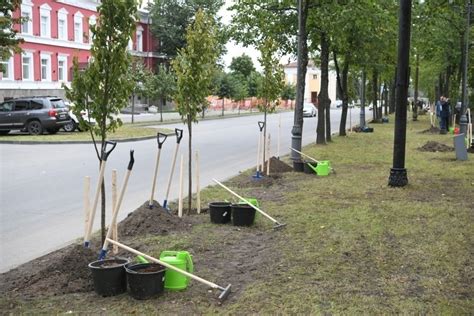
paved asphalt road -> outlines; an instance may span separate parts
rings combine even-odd
[[[12,145],[0,144],[0,199],[1,203],[0,224],[0,273],[61,247],[82,236],[84,231],[83,218],[83,176],[91,175],[91,199],[92,201],[98,174],[98,163],[91,144],[50,145]],[[193,149],[200,151],[201,169],[201,188],[211,184],[213,178],[223,180],[251,167],[255,166],[257,138],[258,133],[257,122],[264,117],[260,115],[226,119],[203,121],[194,126]],[[128,150],[135,149],[135,165],[129,180],[129,185],[121,207],[119,218],[123,218],[149,198],[152,176],[157,149],[156,139],[136,142],[119,143],[107,162],[106,180],[110,191],[111,169],[118,169],[118,187],[121,188],[129,157]],[[155,199],[162,203],[176,142],[174,136],[165,142],[161,155]],[[287,112],[282,114],[281,147],[281,155],[288,154],[291,140],[291,130],[293,123],[293,113]],[[308,144],[315,141],[316,118],[305,118],[304,125],[303,143]],[[268,115],[268,129],[272,139],[272,155],[276,155],[277,128],[279,115]],[[335,109],[331,112],[333,132],[337,132],[340,118],[340,110]],[[178,193],[177,179],[179,172],[177,167],[170,195],[170,200],[175,199]],[[186,156],[188,140],[186,131],[181,144],[180,153]],[[94,224],[95,229],[100,226],[99,206]],[[184,128],[183,124],[171,124],[163,127],[172,128]],[[110,196],[107,207],[110,219]]]

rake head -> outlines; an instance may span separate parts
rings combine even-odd
[[[226,300],[229,295],[231,291],[231,284],[230,284],[225,288],[220,288],[222,291],[218,298],[221,302],[222,301]]]
[[[273,228],[274,229],[276,229],[274,230],[280,229],[287,225],[286,223],[282,223],[276,222]]]

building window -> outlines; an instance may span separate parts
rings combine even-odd
[[[45,2],[40,8],[40,35],[43,37],[51,37],[51,22],[50,18],[51,8]]]
[[[89,43],[93,43],[92,42],[94,38],[94,36],[92,32],[91,27],[96,25],[96,18],[95,16],[91,16],[89,19]]]
[[[63,8],[58,11],[58,39],[65,40],[67,40],[68,29],[67,27],[68,25],[67,20],[67,16],[68,12]]]
[[[32,23],[33,14],[32,13],[32,6],[33,4],[29,1],[24,1],[21,5],[21,15],[24,20],[22,23],[21,27],[21,31],[23,34],[27,34],[32,35],[33,30]]]
[[[13,80],[13,57],[8,58],[10,59],[3,61],[4,60],[0,60],[0,78],[3,80]]]
[[[128,44],[128,48],[131,52],[133,49],[133,41],[130,37]]]
[[[137,31],[137,35],[136,38],[137,42],[136,47],[137,47],[137,51],[142,52],[143,50],[143,38],[142,31]]]
[[[41,63],[41,81],[51,81],[51,59],[50,55],[41,54],[41,59],[40,57]]]
[[[33,63],[32,65],[33,58],[32,53],[24,53],[22,56],[22,76],[23,80],[28,81],[32,81],[33,79]]]
[[[58,81],[67,81],[67,57],[65,56],[59,56],[58,59]]]
[[[312,76],[313,80],[316,80],[317,78],[317,74],[313,74]]]
[[[79,43],[83,43],[83,15],[79,12],[77,12],[74,16],[74,40]]]

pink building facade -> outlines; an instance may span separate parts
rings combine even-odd
[[[20,9],[14,12],[14,17],[22,16],[28,18],[26,22],[15,26],[19,37],[23,38],[22,53],[13,55],[9,60],[0,60],[0,102],[7,99],[25,96],[50,95],[64,97],[63,84],[69,85],[72,79],[73,58],[77,57],[80,65],[86,65],[90,58],[90,51],[92,39],[92,34],[89,30],[89,26],[95,24],[98,19],[97,7],[101,2],[97,0],[23,0]],[[157,53],[158,43],[151,35],[150,26],[151,20],[147,11],[139,9],[139,19],[136,30],[131,39],[128,47],[131,54],[142,58],[144,62],[150,69],[154,69],[160,58],[165,57]]]

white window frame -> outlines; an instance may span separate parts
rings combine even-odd
[[[137,29],[136,38],[136,49],[138,52],[142,52],[143,50],[143,29],[139,28]]]
[[[68,38],[68,12],[66,9],[62,8],[58,11],[57,25],[58,27],[58,39],[65,40],[69,39]],[[61,34],[59,30],[60,21],[64,21],[64,25],[63,34]]]
[[[25,81],[33,81],[34,79],[34,64],[33,53],[31,52],[23,52],[23,54],[21,56],[21,64],[22,80]],[[28,77],[26,80],[24,77],[24,71],[23,58],[25,57],[29,58]]]
[[[1,77],[1,80],[12,80],[10,81],[14,80],[14,76],[13,71],[14,71],[13,62],[14,64],[13,56],[10,57],[10,58],[5,61],[1,60],[0,59],[0,64],[6,64],[6,65],[8,76],[5,76],[2,71]]]
[[[89,17],[89,43],[92,43],[93,39],[93,34],[91,30],[91,26],[94,25],[96,25],[97,20],[95,15],[93,15]]]
[[[74,15],[74,25],[73,23],[74,29],[74,41],[79,43],[83,43],[83,17],[84,17],[82,13],[78,11]],[[76,24],[79,23],[79,29],[77,34],[76,32]]]
[[[67,61],[68,61],[67,55],[58,55],[58,81],[61,82],[67,82],[68,80],[68,73],[67,68],[68,70],[68,65]],[[60,61],[64,62],[64,64],[62,72],[60,70],[59,65]],[[63,79],[60,79],[59,74],[62,73],[63,77]]]
[[[33,11],[32,9],[33,5],[31,2],[23,1],[25,2],[21,4],[21,16],[24,17],[26,13],[28,16],[28,21],[23,22],[21,26],[21,30],[22,34],[26,34],[33,35]],[[23,30],[23,25],[26,24],[28,29],[26,33]]]
[[[51,38],[51,7],[46,3],[44,3],[44,4],[40,6],[40,36],[42,37]],[[46,22],[45,29],[43,29],[42,24],[43,17],[47,18],[46,19]]]
[[[130,38],[128,44],[128,49],[131,51],[133,51],[133,42],[132,38]]]
[[[51,55],[49,54],[45,54],[41,53],[40,56],[40,77],[41,81],[46,82],[51,82],[51,72],[52,74],[51,67]],[[42,61],[44,60],[47,60],[46,71],[46,77],[47,78],[43,79],[43,65]]]

